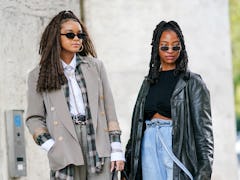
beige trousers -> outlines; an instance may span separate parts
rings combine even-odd
[[[111,180],[110,163],[110,158],[106,158],[105,161],[103,170],[101,173],[97,173],[91,174],[87,172],[87,165],[79,166],[75,166],[75,169],[74,180]],[[83,151],[84,161],[87,162],[86,160],[87,148],[87,142],[86,129],[86,125],[75,125],[75,129],[78,136],[78,139],[80,144]]]

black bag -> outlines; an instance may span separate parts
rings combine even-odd
[[[130,180],[129,179],[124,169],[122,172],[121,170],[121,174],[126,180]],[[112,172],[112,178],[110,179],[114,180],[114,178],[117,174],[117,172],[115,168],[114,169]]]

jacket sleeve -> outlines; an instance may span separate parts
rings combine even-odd
[[[201,79],[200,76],[195,75],[197,76],[188,80],[191,81],[191,82],[188,88],[189,94],[189,102],[192,122],[193,124],[194,136],[196,145],[198,164],[199,164],[198,171],[195,177],[194,176],[194,180],[210,180],[211,178],[213,159],[214,144],[213,140],[212,123],[211,113],[210,100],[210,95],[208,90],[205,84]]]
[[[100,71],[100,77],[102,82],[103,90],[103,96],[105,112],[106,118],[108,122],[108,130],[111,131],[120,131],[120,129],[116,114],[115,106],[111,89],[109,83],[106,71],[103,62],[98,60],[98,63],[100,67],[99,69]]]
[[[26,124],[30,132],[33,136],[34,141],[38,144],[40,145],[44,143],[46,141],[51,138],[48,132],[46,125],[46,121],[45,116],[46,118],[46,113],[42,95],[42,93],[37,93],[36,88],[38,77],[38,69],[36,69],[29,73],[28,80],[27,85],[28,83],[27,98],[27,104],[26,120]]]
[[[142,84],[138,94],[136,102],[134,108],[132,117],[131,128],[130,137],[126,146],[125,155],[126,162],[125,163],[125,167],[124,169],[127,175],[132,178],[132,176],[137,176],[141,177],[141,162],[140,151],[142,138],[143,134],[144,114],[144,109],[142,105],[144,104],[146,96],[148,92],[149,88],[149,83],[147,79],[148,78],[145,78]],[[135,157],[139,160],[136,161]],[[122,177],[124,177],[123,174]],[[135,158],[135,162],[134,161]]]

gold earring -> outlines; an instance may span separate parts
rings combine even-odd
[[[84,46],[82,45],[79,50],[78,52],[81,52],[84,48]]]

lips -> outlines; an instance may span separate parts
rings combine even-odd
[[[81,45],[79,44],[72,44],[73,47],[79,47]]]
[[[166,56],[164,57],[168,60],[174,60],[175,58],[175,56]]]

